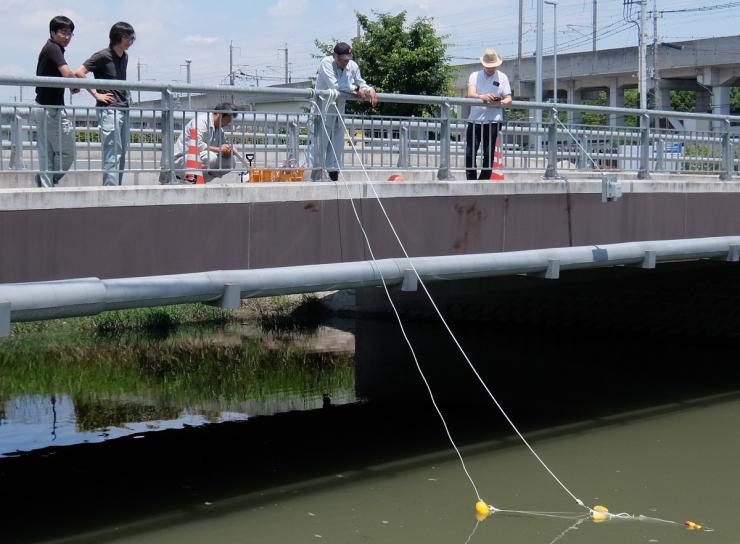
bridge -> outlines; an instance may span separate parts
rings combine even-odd
[[[729,131],[740,117],[573,106],[563,108],[635,115],[648,121],[653,114],[708,119],[720,128],[693,134],[651,129],[649,122],[608,132],[602,127],[566,128],[555,115],[542,127],[527,121],[506,126],[504,182],[461,182],[462,169],[456,158],[455,122],[445,112],[450,103],[471,104],[467,98],[381,95],[381,100],[429,101],[441,105],[442,116],[426,121],[412,139],[405,130],[375,135],[384,120],[356,119],[357,126],[368,128],[348,137],[349,165],[340,182],[240,183],[237,178],[206,186],[160,185],[150,180],[161,169],[130,162],[125,176],[139,175],[141,184],[116,187],[71,186],[43,189],[18,186],[33,174],[30,168],[3,168],[4,188],[0,189],[0,335],[8,334],[10,322],[89,314],[112,309],[207,301],[229,309],[246,297],[387,285],[409,293],[419,289],[419,283],[524,275],[554,282],[569,270],[633,267],[650,270],[665,263],[708,261],[736,263],[740,255],[740,185],[736,182],[738,138]],[[266,156],[301,152],[301,137],[289,139],[291,118],[275,116],[274,139],[241,139],[242,150],[256,149]],[[139,128],[158,132],[186,113],[163,110],[156,112],[161,125]],[[32,148],[10,137],[9,151],[33,164]],[[659,151],[675,139],[685,146],[679,157],[660,156]],[[150,151],[164,155],[163,170],[173,170],[166,160],[167,133]],[[86,180],[100,169],[91,161],[74,173]],[[387,126],[409,129],[412,119],[391,119]],[[310,101],[313,91],[291,89],[282,91]],[[517,103],[521,107],[553,111],[553,104]],[[404,183],[385,181],[389,172],[404,172]],[[604,142],[631,139],[637,145],[623,146]],[[563,139],[571,145],[547,145]],[[166,95],[173,89],[154,86]],[[64,84],[44,77],[43,83]],[[350,144],[363,149],[356,156]],[[123,81],[115,86],[136,88]]]
[[[657,111],[670,109],[670,91],[676,90],[696,92],[696,112],[730,114],[730,87],[737,86],[740,79],[740,35],[657,44],[655,52],[653,44],[649,44],[647,56],[649,78],[648,85]],[[558,54],[557,59],[558,89],[558,101],[576,105],[599,90],[606,90],[609,106],[624,107],[624,90],[637,88],[638,47],[627,47],[586,52]],[[521,59],[506,59],[501,67],[516,87],[515,97],[525,100],[535,100],[535,57],[526,57]],[[466,96],[467,80],[470,73],[481,68],[478,63],[457,66],[458,76],[454,85],[459,96]],[[550,55],[543,57],[543,91],[552,96],[554,57]],[[609,117],[611,126],[621,126],[624,118],[614,114]],[[579,124],[579,112],[570,114],[570,122]]]

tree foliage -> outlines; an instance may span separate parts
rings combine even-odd
[[[392,93],[446,96],[450,94],[453,75],[453,70],[448,63],[446,37],[437,35],[431,18],[420,17],[408,26],[406,20],[406,10],[394,15],[388,13],[372,11],[374,19],[358,12],[357,19],[363,31],[361,37],[352,39],[353,57],[360,67],[364,79],[380,93]],[[352,102],[347,107],[349,112],[371,111],[385,115],[431,115],[438,107],[429,105],[380,103],[373,109],[368,104]],[[325,53],[330,54],[333,46],[316,40],[317,47]]]
[[[670,92],[670,107],[672,110],[684,112],[696,112],[696,91],[672,90]]]

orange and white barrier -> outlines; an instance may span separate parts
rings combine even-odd
[[[492,168],[490,178],[490,180],[497,181],[504,181],[503,164],[503,157],[500,145],[500,140],[498,134],[494,145],[493,154]]]
[[[196,128],[192,127],[190,131],[189,140],[185,160],[185,168],[184,177],[187,182],[198,184],[205,184],[202,169],[202,164],[199,157],[199,152],[197,142]]]

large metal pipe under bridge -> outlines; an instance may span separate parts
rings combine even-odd
[[[264,269],[221,271],[147,277],[111,279],[86,278],[60,281],[0,285],[0,337],[9,335],[11,321],[27,321],[96,314],[104,311],[189,303],[211,303],[226,308],[237,308],[242,298],[259,297],[361,287],[398,286],[407,291],[417,290],[419,278],[426,283],[519,274],[539,275],[548,279],[558,279],[561,270],[569,270],[629,265],[655,269],[657,263],[709,259],[737,262],[740,258],[740,236],[684,240],[670,240],[535,250],[487,254],[460,255],[336,263]]]

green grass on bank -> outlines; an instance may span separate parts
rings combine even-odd
[[[99,338],[93,341],[88,338],[53,336],[44,338],[14,340],[0,348],[0,398],[32,394],[50,395],[62,392],[74,397],[142,397],[187,406],[215,400],[228,401],[257,400],[269,398],[280,392],[293,395],[303,392],[329,391],[352,386],[354,373],[351,354],[311,354],[299,346],[268,349],[257,340],[227,341],[216,334],[210,337],[182,336],[162,340],[142,339]]]
[[[233,312],[199,304],[109,312],[96,316],[12,324],[11,337],[0,340],[0,400],[23,395],[53,395],[63,393],[79,399],[115,398],[145,398],[162,405],[192,406],[220,401],[260,400],[281,395],[291,397],[352,388],[354,383],[354,362],[351,354],[310,353],[301,342],[314,333],[309,329],[302,329],[295,324],[304,319],[307,311],[298,309],[311,304],[312,296],[287,299],[276,297],[249,309]],[[265,336],[279,326],[301,330],[295,341],[279,345],[263,342],[261,338],[244,338],[238,324],[248,315],[253,316]]]
[[[215,307],[201,304],[182,305],[112,311],[92,316],[58,319],[42,321],[11,323],[11,336],[22,335],[51,331],[90,331],[109,332],[127,330],[158,330],[169,329],[180,325],[196,323],[225,323],[236,318],[232,312]]]

